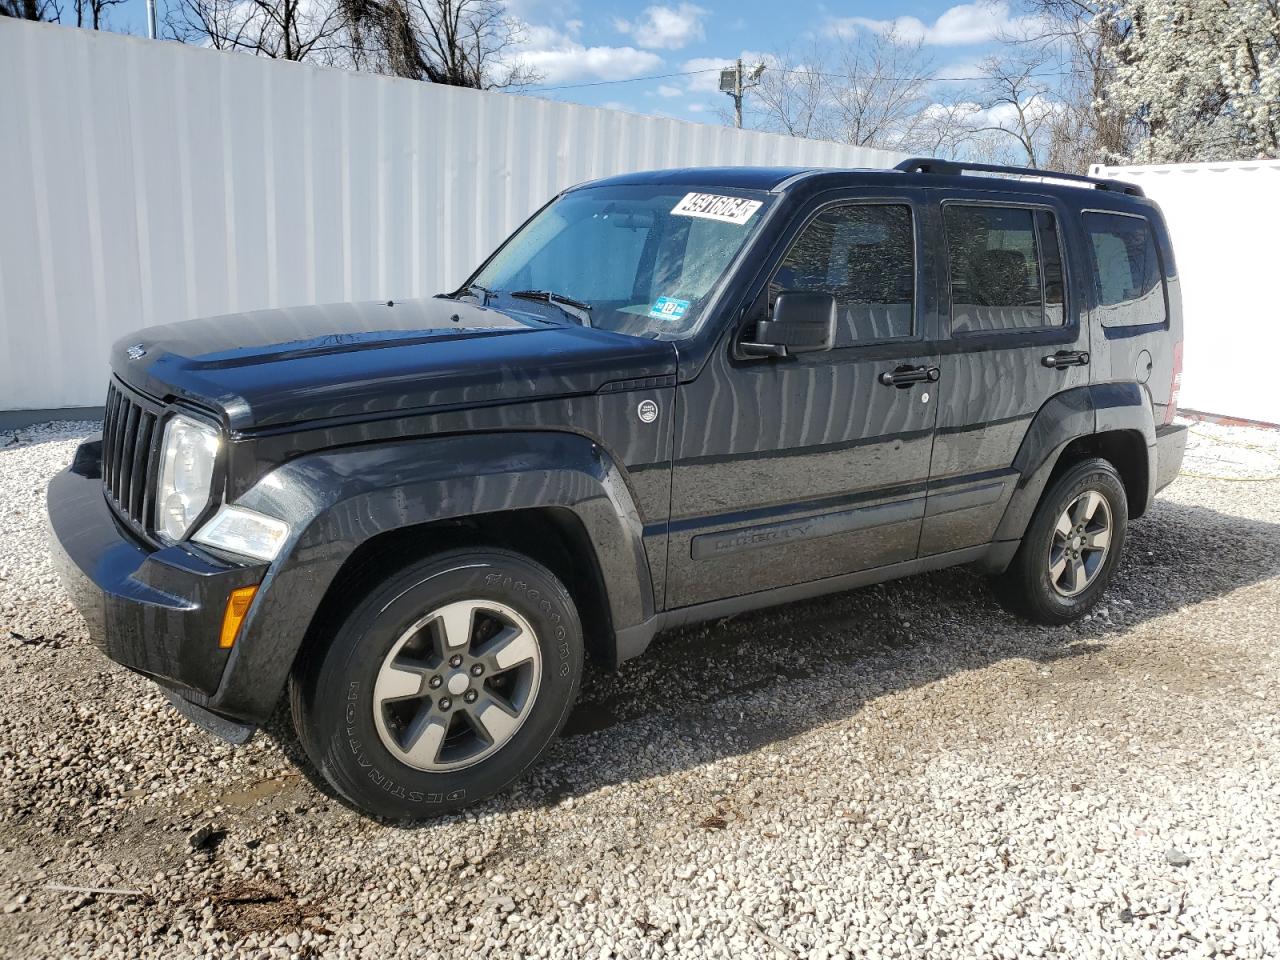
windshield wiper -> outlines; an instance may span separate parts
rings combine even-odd
[[[541,301],[559,307],[563,313],[578,321],[581,325],[591,327],[590,318],[591,305],[548,290],[522,290],[508,294],[515,298]],[[572,313],[573,309],[581,313]]]

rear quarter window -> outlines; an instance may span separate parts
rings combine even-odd
[[[1148,220],[1141,216],[1086,211],[1084,219],[1100,318],[1105,326],[1163,325],[1167,320],[1167,305],[1163,271],[1153,231]]]

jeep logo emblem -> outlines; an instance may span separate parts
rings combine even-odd
[[[652,400],[645,400],[640,402],[637,408],[637,414],[640,420],[645,423],[652,423],[658,418],[659,410],[657,403]]]

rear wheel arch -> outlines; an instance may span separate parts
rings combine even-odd
[[[997,542],[1021,540],[1042,497],[1052,481],[1083,459],[1100,456],[1114,465],[1125,487],[1130,519],[1144,514],[1152,497],[1151,449],[1155,441],[1155,427],[1149,399],[1140,384],[1112,383],[1074,388],[1049,398],[1034,417],[1012,465],[1022,475],[994,538]]]
[[[1114,466],[1121,479],[1126,492],[1129,519],[1136,519],[1144,514],[1148,505],[1147,493],[1150,482],[1150,466],[1146,442],[1141,432],[1135,428],[1106,431],[1079,437],[1069,442],[1059,454],[1051,475],[1051,481],[1078,463],[1095,457],[1107,460]]]

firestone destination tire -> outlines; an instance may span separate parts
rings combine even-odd
[[[291,687],[293,717],[301,743],[316,768],[343,798],[367,813],[390,819],[420,819],[445,813],[490,797],[510,785],[538,760],[560,730],[577,696],[583,661],[582,627],[574,603],[561,582],[543,566],[509,550],[454,550],[409,565],[369,592],[338,627],[327,645],[294,670]]]
[[[1123,483],[1112,463],[1102,458],[1092,458],[1072,466],[1054,481],[1041,500],[1009,568],[997,582],[997,592],[1005,606],[1031,620],[1046,625],[1061,625],[1078,619],[1095,606],[1108,585],[1124,545],[1128,519],[1127,498]]]

